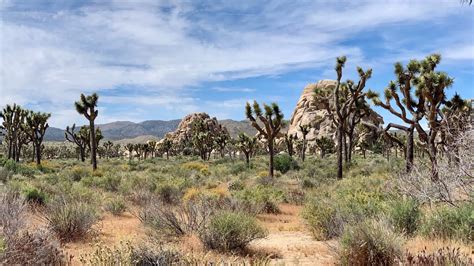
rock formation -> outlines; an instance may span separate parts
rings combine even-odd
[[[288,134],[297,134],[298,138],[302,139],[302,134],[299,127],[301,125],[310,125],[310,130],[306,138],[309,145],[314,144],[315,140],[323,136],[333,138],[335,138],[336,129],[331,120],[325,107],[323,100],[315,97],[315,89],[331,94],[336,85],[336,80],[322,80],[318,82],[310,84],[305,87],[301,96],[292,115],[289,125]],[[374,124],[378,125],[383,123],[383,118],[372,110],[371,115],[362,119],[369,120]]]
[[[181,144],[185,145],[190,143],[192,141],[193,129],[193,125],[196,121],[200,120],[204,122],[204,123],[211,133],[217,133],[223,130],[227,131],[228,130],[219,123],[216,117],[211,118],[207,113],[200,112],[202,113],[193,113],[188,115],[183,118],[179,124],[177,129],[173,132],[165,134],[165,137],[171,140],[174,144]],[[162,140],[158,143],[160,143],[164,140]]]

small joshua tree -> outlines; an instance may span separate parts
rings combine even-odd
[[[125,145],[126,150],[129,152],[129,161],[131,161],[133,152],[135,147],[134,144],[130,143],[129,143]]]
[[[306,137],[309,133],[310,129],[310,126],[308,125],[299,125],[300,130],[303,138],[302,142],[301,157],[303,162],[305,159],[306,147],[307,143],[306,142]]]
[[[78,149],[79,149],[80,159],[83,163],[85,160],[85,153],[87,145],[87,141],[90,139],[88,137],[83,135],[79,133],[76,133],[75,130],[76,125],[74,124],[73,123],[72,127],[67,126],[66,128],[65,135],[66,140],[73,143],[77,145]]]
[[[244,153],[246,161],[247,167],[250,167],[250,158],[254,152],[257,146],[257,138],[255,137],[251,137],[244,133],[240,133],[237,140],[237,144],[236,145],[238,149]]]
[[[47,121],[51,116],[51,114],[47,113],[34,112],[30,112],[26,118],[26,130],[33,144],[35,156],[36,164],[41,166],[41,148],[44,136],[49,126]]]
[[[169,159],[170,150],[171,150],[173,146],[173,143],[170,139],[166,138],[164,138],[162,144],[161,142],[160,148],[164,154],[165,152],[166,154],[166,159]]]
[[[88,97],[81,93],[80,101],[75,102],[75,106],[78,113],[82,115],[89,121],[90,135],[90,141],[91,161],[93,170],[97,170],[97,144],[96,139],[95,120],[98,115],[98,110],[96,110],[98,99],[98,94],[94,93]]]
[[[321,138],[317,139],[316,140],[316,145],[320,150],[320,157],[323,158],[324,158],[327,153],[333,152],[335,144],[333,140],[327,137],[322,136]]]
[[[279,107],[276,103],[272,103],[271,106],[264,104],[265,113],[263,113],[258,103],[254,100],[253,107],[247,102],[246,107],[246,114],[247,118],[251,121],[252,126],[267,140],[267,146],[269,153],[270,160],[269,161],[269,176],[272,177],[274,176],[274,141],[283,126],[283,115]],[[258,123],[256,119],[258,119],[263,125],[263,127]]]
[[[106,158],[109,159],[110,155],[111,155],[112,149],[114,145],[110,140],[104,143],[103,144],[104,149]]]

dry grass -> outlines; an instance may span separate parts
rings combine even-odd
[[[474,260],[474,247],[473,247],[461,242],[453,240],[430,239],[426,239],[422,237],[417,236],[408,240],[405,245],[406,250],[412,252],[410,253],[416,254],[426,249],[427,253],[432,253],[437,251],[442,248],[446,247],[455,248],[459,247],[462,253],[471,254],[471,256]]]

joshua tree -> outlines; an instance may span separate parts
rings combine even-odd
[[[348,147],[346,150],[346,162],[351,162],[352,156],[352,152],[354,148],[354,138],[356,137],[355,132],[356,127],[360,124],[362,118],[370,114],[370,107],[365,100],[365,98],[359,98],[354,104],[353,109],[350,114],[347,120],[347,126],[345,127],[348,140]]]
[[[421,141],[425,143],[428,147],[428,152],[431,163],[432,179],[438,182],[437,147],[436,140],[442,128],[441,118],[440,114],[441,110],[441,106],[446,100],[445,90],[451,86],[454,80],[444,72],[434,71],[441,59],[440,54],[434,54],[427,57],[419,63],[420,75],[414,79],[414,84],[417,88],[417,95],[424,100],[424,116],[428,123],[429,131],[425,130],[419,123],[414,124],[419,135]]]
[[[310,130],[310,125],[299,125],[300,130],[302,134],[303,139],[302,142],[301,157],[303,162],[305,160],[306,146],[307,145],[306,141],[306,137],[308,134]]]
[[[209,160],[211,152],[214,148],[215,137],[210,130],[208,125],[202,120],[195,120],[192,126],[192,142],[195,149],[197,149],[202,160]]]
[[[255,150],[255,149],[257,145],[257,138],[255,137],[251,137],[244,133],[240,133],[236,145],[238,149],[244,153],[246,160],[247,167],[250,167],[250,158]]]
[[[96,139],[95,120],[98,115],[98,110],[96,110],[98,99],[98,94],[94,93],[88,97],[81,93],[80,101],[75,102],[75,106],[78,113],[82,115],[89,121],[90,135],[90,140],[91,162],[93,167],[93,171],[97,169],[97,144]]]
[[[446,153],[451,156],[450,160],[454,159],[457,164],[459,162],[458,149],[459,148],[456,144],[458,140],[462,133],[466,131],[469,127],[470,123],[470,116],[472,111],[470,102],[462,99],[457,93],[448,101],[446,101],[440,113],[442,126],[440,134],[441,138],[441,143]]]
[[[247,118],[251,121],[253,127],[257,129],[261,136],[267,140],[267,146],[269,153],[270,160],[269,161],[269,176],[272,177],[274,176],[274,141],[281,129],[283,125],[283,115],[279,107],[276,103],[272,103],[271,106],[264,104],[265,115],[263,114],[261,109],[258,103],[255,100],[253,104],[253,110],[251,105],[247,101],[246,108],[246,114]],[[264,127],[260,126],[256,119],[259,119],[263,126]]]
[[[424,101],[424,97],[414,97],[412,92],[413,88],[412,85],[414,80],[418,74],[420,69],[420,62],[412,59],[405,69],[400,63],[395,63],[395,74],[398,80],[390,82],[384,93],[385,102],[382,102],[377,94],[371,91],[367,92],[367,97],[371,99],[374,104],[383,108],[399,118],[409,126],[406,126],[394,123],[389,123],[383,132],[387,138],[390,138],[388,132],[391,128],[395,128],[404,131],[406,135],[405,158],[406,156],[406,171],[410,172],[413,166],[414,154],[414,131],[416,126],[423,117]],[[392,106],[392,101],[394,101],[397,107]],[[396,142],[393,138],[392,140]]]
[[[317,139],[316,140],[316,145],[320,150],[320,157],[323,158],[324,158],[327,153],[333,152],[335,144],[333,140],[327,137],[323,136],[321,138]]]
[[[77,145],[78,149],[79,149],[80,159],[83,163],[85,160],[85,153],[89,137],[82,134],[80,134],[85,132],[80,130],[79,134],[74,132],[75,130],[76,125],[74,123],[71,128],[68,126],[66,127],[65,136],[66,140],[73,143]]]
[[[161,144],[161,146],[160,148],[162,149],[163,153],[166,153],[166,159],[169,159],[169,155],[170,151],[171,150],[173,146],[173,142],[170,139],[166,138],[165,138]]]
[[[347,125],[347,121],[353,109],[356,102],[365,97],[365,93],[362,92],[365,87],[366,81],[371,77],[372,69],[365,70],[357,66],[357,70],[359,75],[359,80],[357,84],[350,80],[348,80],[341,84],[342,74],[342,70],[346,61],[346,56],[337,57],[335,70],[337,74],[337,80],[336,85],[332,93],[333,100],[332,101],[334,106],[330,106],[330,101],[325,101],[327,110],[333,121],[334,125],[336,125],[337,143],[337,163],[338,167],[337,174],[337,179],[342,179],[343,171],[343,149],[346,145],[345,138],[345,129]],[[320,94],[320,92],[316,90],[316,95]],[[345,149],[345,154],[347,155],[347,149]]]
[[[215,143],[220,152],[221,157],[224,158],[225,156],[225,148],[231,139],[226,127],[219,125],[217,134],[215,137]]]
[[[296,133],[295,135],[288,134],[288,133],[284,135],[285,141],[285,142],[287,149],[288,155],[292,157],[294,153],[294,141],[298,140],[297,139]]]
[[[37,166],[41,164],[41,148],[44,136],[49,126],[47,121],[52,115],[48,113],[34,112],[30,112],[26,119],[26,126],[25,131],[26,129],[28,134],[33,144],[34,152]]]
[[[19,105],[14,104],[12,105],[8,105],[0,112],[0,116],[3,120],[2,125],[3,129],[5,132],[5,141],[7,142],[8,150],[8,159],[19,161],[22,146],[28,143],[30,139],[24,130],[25,125],[25,121],[28,114],[28,111],[21,108]]]
[[[112,149],[114,145],[110,140],[108,141],[104,143],[103,142],[104,152],[106,157],[108,160],[111,154],[112,150]]]
[[[129,143],[127,145],[126,143],[126,147],[125,145],[127,151],[129,152],[129,162],[132,158],[132,155],[135,147],[134,146],[133,144]]]
[[[148,143],[150,154],[150,155],[153,159],[156,155],[155,152],[156,154],[156,146],[157,142],[153,140],[149,140]]]

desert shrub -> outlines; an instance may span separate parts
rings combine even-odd
[[[156,192],[160,201],[167,204],[176,204],[179,202],[182,195],[183,194],[181,190],[176,185],[166,184],[161,184],[156,188]]]
[[[116,197],[118,198],[113,198],[106,201],[104,208],[107,211],[117,216],[123,214],[126,210],[127,208],[124,200],[120,198]]]
[[[474,262],[472,258],[469,254],[461,253],[460,248],[450,247],[440,248],[437,252],[430,253],[426,251],[426,248],[417,254],[413,254],[409,252],[406,253],[403,263],[405,265],[424,265],[441,266],[448,265],[465,266],[474,265]]]
[[[151,248],[147,245],[141,245],[132,249],[132,261],[137,265],[184,265],[188,264],[183,255],[178,252],[174,250],[168,249],[162,248],[164,247]]]
[[[79,259],[82,265],[135,265],[132,256],[133,248],[130,243],[122,243],[117,246],[111,247],[101,244],[96,244],[94,252],[83,254]]]
[[[5,191],[1,191],[0,202],[0,225],[1,231],[7,245],[8,247],[8,240],[13,239],[16,234],[24,227],[26,211],[26,206],[23,199],[20,194],[16,191],[10,190]]]
[[[25,197],[25,199],[28,203],[40,205],[44,205],[46,201],[46,194],[43,192],[35,188],[29,188],[31,189],[27,189],[24,193]]]
[[[57,200],[48,206],[45,216],[49,229],[56,234],[61,241],[66,242],[85,237],[93,231],[92,227],[97,221],[99,217],[93,206],[82,202],[62,200]]]
[[[235,181],[231,181],[228,185],[228,190],[233,191],[239,191],[244,189],[245,187],[245,186],[242,181],[237,180],[233,180]]]
[[[0,167],[0,181],[2,182],[6,182],[12,175],[12,173],[7,169],[3,167]]]
[[[238,162],[240,163],[235,163],[230,166],[230,170],[229,171],[231,175],[237,175],[248,170],[248,168],[246,164],[242,162]]]
[[[303,216],[315,238],[319,240],[325,240],[342,235],[345,225],[357,222],[366,218],[375,217],[382,213],[386,208],[386,202],[389,196],[382,191],[384,181],[371,176],[372,177],[355,177],[343,179],[334,185],[321,186],[313,198],[308,200],[303,211]]]
[[[70,172],[70,176],[71,180],[75,181],[79,181],[83,178],[91,175],[91,171],[87,168],[78,166],[74,166]]]
[[[334,203],[326,199],[327,200],[316,200],[310,203],[306,204],[303,213],[303,217],[308,225],[314,238],[318,240],[327,240],[340,235],[342,233],[344,226],[347,221],[343,220]]]
[[[13,160],[9,159],[4,162],[3,166],[7,171],[11,172],[16,173],[19,167],[17,163]]]
[[[107,191],[115,192],[118,191],[121,181],[121,176],[116,174],[108,174],[105,176],[101,176],[103,177],[99,178],[100,182],[99,181],[99,186]]]
[[[4,265],[63,265],[66,261],[63,253],[58,242],[54,239],[51,236],[48,232],[42,231],[38,231],[34,233],[25,232],[17,234],[8,239],[8,243],[0,256],[0,262]]]
[[[231,251],[244,248],[247,244],[253,240],[266,237],[266,231],[260,226],[258,224],[255,218],[246,214],[230,212],[221,212],[212,217],[209,223],[206,227],[199,235],[199,237],[206,248],[211,249],[215,249],[221,251]]]
[[[304,189],[312,188],[316,186],[315,185],[313,181],[307,178],[306,178],[301,181],[301,187]]]
[[[421,211],[419,205],[417,201],[412,199],[404,199],[400,200],[396,200],[391,203],[388,214],[391,221],[397,231],[405,233],[411,236],[417,230],[421,216]]]
[[[257,210],[258,208],[258,213],[280,213],[277,203],[283,200],[284,196],[283,192],[272,187],[259,185],[252,188],[247,188],[240,191],[236,191],[233,195],[239,200],[245,202],[250,205],[254,205]]]
[[[304,203],[306,195],[304,190],[297,188],[293,189],[288,189],[286,193],[285,194],[285,200],[287,203],[291,203],[299,205],[301,205]]]
[[[199,231],[205,224],[214,210],[206,202],[202,201],[184,202],[177,206],[170,206],[156,200],[152,200],[137,214],[140,221],[155,231],[155,233],[173,236],[181,236],[190,233]]]
[[[470,242],[474,241],[474,203],[466,203],[457,208],[445,206],[434,211],[429,215],[426,216],[422,224],[421,231],[422,235],[435,238],[450,239],[458,239],[466,242]]]
[[[190,162],[189,162],[182,164],[182,168],[196,171],[204,175],[204,176],[208,176],[210,175],[209,166],[206,164],[200,162],[192,161]]]
[[[292,157],[287,154],[281,154],[274,157],[274,165],[275,169],[279,171],[283,174],[284,174],[290,170],[295,170],[299,169],[299,167],[296,160],[292,159],[294,158]]]
[[[138,188],[137,190],[133,190],[128,196],[127,194],[127,199],[131,201],[134,204],[139,206],[143,206],[150,202],[152,199],[153,201],[153,195],[148,189],[142,188]]]
[[[398,263],[402,258],[403,238],[393,231],[386,222],[371,220],[367,220],[346,228],[340,240],[341,248],[339,254],[342,263],[346,265],[398,265]]]

